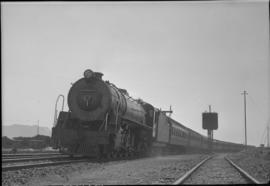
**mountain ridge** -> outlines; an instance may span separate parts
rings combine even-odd
[[[49,127],[39,126],[39,130],[37,125],[16,124],[11,124],[13,125],[2,125],[2,137],[5,136],[9,137],[7,138],[20,137],[31,137],[35,136],[39,133],[41,135],[51,136],[51,129],[47,128]]]

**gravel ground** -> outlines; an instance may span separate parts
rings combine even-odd
[[[46,180],[55,180],[53,179],[62,180],[68,180],[68,175],[74,172],[78,172],[78,173],[82,172],[86,170],[90,170],[99,167],[98,163],[91,163],[85,162],[87,163],[78,163],[63,165],[39,168],[33,168],[14,171],[12,171],[2,172],[2,186],[9,186],[30,185],[36,185],[34,186],[42,185],[39,181],[43,180],[45,185],[49,185],[47,184],[46,184]]]
[[[184,183],[185,184],[246,184],[249,182],[241,176],[241,174],[224,159],[225,154],[219,154],[219,155],[211,159],[206,162],[193,173]]]
[[[68,185],[91,184],[108,184],[112,185],[119,184],[168,184],[172,183],[200,161],[206,157],[206,155],[192,155],[177,155],[162,157],[157,157],[145,158],[134,160],[129,160],[115,161],[103,163],[79,163],[67,165],[33,169],[17,171],[11,171],[2,173],[2,185]]]
[[[244,150],[238,153],[229,155],[229,158],[240,167],[243,169],[259,181],[265,183],[270,181],[270,149],[255,148],[251,148],[251,149]]]

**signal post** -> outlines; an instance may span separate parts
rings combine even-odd
[[[209,105],[209,112],[206,112],[202,113],[202,125],[203,129],[207,129],[208,139],[208,148],[209,152],[212,152],[213,136],[213,130],[217,130],[218,128],[218,113],[214,112],[211,112],[211,105]]]

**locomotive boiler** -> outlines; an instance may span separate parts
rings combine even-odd
[[[57,123],[53,128],[53,134],[52,136],[55,147],[59,147],[63,151],[73,154],[82,154],[92,156],[127,156],[136,153],[147,153],[151,145],[151,137],[153,124],[154,110],[153,106],[141,100],[136,100],[130,97],[126,90],[118,88],[108,81],[102,81],[102,73],[94,72],[90,70],[86,70],[83,77],[73,84],[68,93],[68,102],[69,112],[60,112]]]

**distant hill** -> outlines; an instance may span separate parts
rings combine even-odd
[[[17,137],[32,137],[37,135],[37,125],[29,125],[15,124],[13,125],[3,125],[2,128],[2,136],[6,136],[10,138]],[[51,129],[50,129],[47,127],[45,127],[39,126],[39,134],[42,135],[51,136]]]

